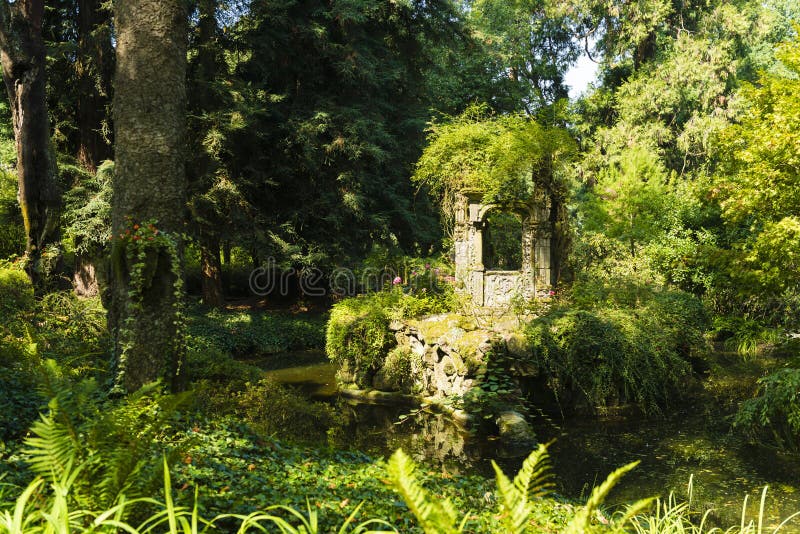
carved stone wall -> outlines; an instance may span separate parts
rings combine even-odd
[[[466,191],[458,195],[456,203],[454,238],[456,279],[463,291],[470,295],[476,307],[500,308],[508,306],[516,295],[527,299],[546,295],[553,283],[551,249],[552,225],[549,221],[549,203],[547,199],[537,199],[527,203],[512,203],[507,205],[483,204],[481,193]],[[483,250],[483,233],[486,228],[488,214],[494,210],[516,213],[520,217],[522,225],[522,236],[520,245],[522,250],[522,264],[520,270],[510,271],[487,270],[484,265]]]

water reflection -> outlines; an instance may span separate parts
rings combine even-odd
[[[555,440],[550,449],[559,493],[581,500],[614,469],[635,460],[641,460],[640,466],[625,477],[611,495],[608,504],[629,502],[648,496],[676,494],[683,498],[690,475],[694,475],[694,506],[699,510],[716,507],[712,520],[723,525],[739,524],[743,496],[749,495],[749,517],[756,515],[761,489],[768,484],[767,521],[775,527],[779,519],[800,509],[800,463],[796,458],[746,446],[727,432],[728,424],[707,414],[688,411],[657,420],[613,418],[571,419],[555,425],[544,417],[531,421],[541,442]],[[507,458],[498,441],[490,436],[476,436],[466,432],[444,415],[424,411],[401,420],[401,416],[410,412],[410,407],[360,403],[336,395],[333,365],[316,362],[267,372],[278,381],[296,386],[313,398],[332,403],[340,419],[329,433],[329,444],[337,448],[361,450],[375,456],[387,456],[401,447],[418,462],[450,474],[481,474],[493,477],[489,459],[496,459],[508,473],[518,469],[521,458]],[[783,532],[800,532],[800,520],[797,527],[784,527]]]
[[[474,472],[477,464],[483,457],[481,442],[454,424],[450,418],[441,414],[421,412],[401,419],[402,415],[408,415],[409,408],[405,407],[358,403],[348,399],[336,399],[335,405],[341,418],[332,434],[332,444],[339,448],[354,448],[378,456],[387,456],[400,447],[417,461],[453,474]]]

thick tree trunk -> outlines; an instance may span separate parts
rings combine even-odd
[[[113,183],[114,202],[112,216],[115,239],[112,254],[112,301],[109,317],[109,326],[115,340],[116,390],[132,392],[149,382],[162,378],[173,389],[178,383],[184,346],[180,323],[181,243],[186,198],[184,141],[186,92],[187,17],[184,0],[117,0],[115,4],[115,26],[117,39],[114,108],[115,138],[115,171]],[[158,228],[142,238],[124,237],[126,231],[141,233],[151,221]],[[177,246],[150,246],[170,240]]]
[[[201,256],[201,266],[202,286],[201,291],[203,303],[210,306],[219,307],[224,304],[224,296],[222,284],[220,253],[220,240],[218,236],[211,234],[206,234],[201,232],[199,241]]]
[[[59,241],[60,197],[56,180],[56,166],[51,144],[46,99],[46,53],[41,31],[44,0],[16,0],[12,5],[6,0],[0,0],[0,61],[11,108],[17,155],[17,168],[19,184],[19,199],[26,235],[27,270],[35,285],[41,286],[47,275],[56,268],[60,260]]]
[[[111,79],[113,72],[113,49],[111,45],[109,9],[102,9],[102,0],[78,0],[78,50],[75,66],[78,83],[78,94],[77,111],[79,140],[77,159],[90,172],[94,173],[101,162],[112,157],[111,146],[103,132],[111,91]]]
[[[108,129],[107,116],[111,92],[111,81],[113,74],[113,49],[111,45],[110,24],[110,10],[102,8],[102,0],[78,0],[78,49],[75,64],[77,83],[77,114],[78,136],[77,159],[88,172],[94,174],[102,161],[112,158],[111,145],[108,140]],[[95,296],[99,290],[97,258],[77,254],[75,261],[75,272],[73,278],[73,288],[79,296]]]

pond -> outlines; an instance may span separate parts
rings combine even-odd
[[[748,517],[756,516],[762,488],[767,484],[766,518],[771,526],[800,509],[800,462],[798,458],[743,444],[727,431],[730,424],[698,406],[658,419],[612,417],[562,419],[552,414],[541,414],[531,421],[541,442],[553,441],[549,449],[552,460],[557,493],[567,497],[582,500],[617,467],[638,460],[642,463],[624,478],[606,501],[611,505],[629,502],[648,496],[666,496],[671,492],[685,500],[689,478],[693,476],[693,509],[715,508],[711,518],[714,522],[728,526],[739,523],[744,496],[749,494]],[[285,359],[284,364],[267,370],[267,374],[282,383],[297,387],[311,398],[332,403],[341,419],[329,435],[332,446],[362,450],[375,456],[388,456],[400,446],[417,461],[437,470],[451,474],[477,473],[492,477],[491,459],[495,459],[508,472],[515,472],[522,459],[509,454],[494,437],[470,435],[444,415],[423,411],[400,420],[401,416],[410,412],[410,407],[361,403],[339,396],[336,389],[334,368],[321,353],[301,353]],[[800,532],[799,519],[782,531]]]

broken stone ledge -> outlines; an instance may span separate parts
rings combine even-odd
[[[501,352],[520,363],[512,365],[511,374],[520,377],[536,376],[538,370],[525,363],[530,350],[516,318],[508,317],[497,319],[489,326],[478,326],[474,318],[456,314],[442,314],[420,319],[404,321],[393,321],[389,326],[397,342],[396,350],[406,351],[410,361],[410,371],[400,372],[391,368],[391,358],[387,357],[369,378],[372,388],[358,388],[354,383],[354,376],[343,367],[337,374],[341,395],[369,402],[414,404],[427,407],[448,415],[460,426],[466,428],[476,426],[476,418],[463,410],[454,408],[446,399],[454,397],[462,397],[472,388],[477,386],[487,367],[489,354]],[[501,439],[506,442],[528,446],[536,441],[530,426],[520,413],[509,410],[495,415]]]

